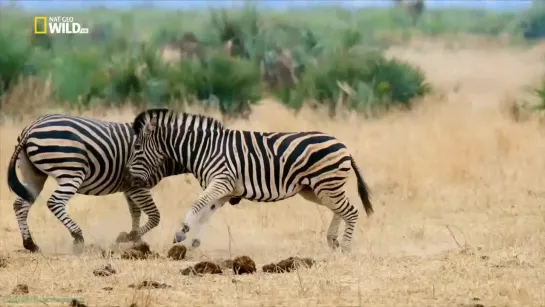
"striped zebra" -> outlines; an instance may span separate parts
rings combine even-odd
[[[47,202],[48,208],[64,225],[73,237],[76,249],[81,248],[84,242],[82,230],[67,214],[66,207],[69,201],[76,193],[97,196],[123,192],[130,211],[132,222],[132,231],[128,234],[122,231],[117,241],[135,241],[159,224],[160,214],[151,196],[150,189],[156,185],[165,177],[187,173],[186,169],[181,164],[169,159],[162,160],[157,172],[149,178],[144,187],[137,187],[128,183],[125,171],[135,137],[130,123],[119,123],[97,120],[81,117],[56,114],[42,116],[24,128],[18,138],[16,146],[8,167],[8,186],[18,196],[13,205],[22,237],[24,248],[35,253],[40,248],[34,243],[27,222],[28,213],[37,196],[41,193],[48,176],[54,177],[57,182],[57,188]],[[16,173],[17,160],[26,185],[21,184]],[[147,223],[140,228],[140,219],[142,210],[148,217]],[[235,199],[230,201],[233,205],[239,202]]]
[[[350,252],[350,243],[358,216],[358,209],[351,204],[345,193],[345,185],[352,170],[356,173],[359,194],[368,217],[373,211],[368,188],[346,146],[333,137],[318,131],[285,133],[279,132],[256,132],[227,129],[218,121],[210,117],[176,112],[166,109],[150,109],[139,114],[133,122],[133,130],[137,136],[129,163],[129,173],[135,185],[141,185],[157,172],[158,163],[167,159],[173,159],[182,164],[194,175],[204,190],[193,203],[181,227],[175,234],[174,243],[182,242],[191,228],[194,233],[192,248],[200,245],[203,231],[211,215],[231,197],[236,197],[261,202],[274,202],[289,198],[297,194],[314,203],[328,207],[334,214],[327,232],[327,241],[330,248],[334,249],[340,247],[343,252]],[[346,223],[342,242],[338,242],[338,232],[341,219]]]

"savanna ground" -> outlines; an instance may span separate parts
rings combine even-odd
[[[418,43],[411,47],[389,49],[390,53],[421,66],[439,93],[427,97],[413,111],[393,113],[380,119],[366,120],[352,115],[340,122],[306,109],[296,117],[278,104],[266,101],[256,108],[249,121],[236,121],[229,125],[237,128],[286,131],[319,129],[337,136],[348,145],[371,188],[376,214],[369,219],[361,214],[353,242],[353,252],[348,255],[330,252],[325,241],[325,233],[332,213],[298,197],[277,203],[262,204],[243,201],[237,206],[226,205],[212,219],[199,251],[189,252],[187,261],[105,259],[92,252],[77,256],[71,254],[72,238],[46,207],[45,202],[54,188],[51,178],[30,214],[29,223],[33,234],[43,253],[35,255],[20,251],[22,244],[12,206],[15,197],[4,182],[0,185],[0,254],[7,258],[7,268],[0,268],[0,305],[20,305],[10,291],[19,283],[27,283],[34,305],[45,305],[37,299],[77,297],[90,306],[127,306],[134,302],[139,306],[356,306],[453,306],[461,304],[492,306],[545,306],[545,128],[535,120],[514,121],[504,103],[524,93],[525,87],[536,82],[544,72],[538,52],[523,49],[465,47],[457,51],[443,49],[439,43]],[[120,231],[130,230],[130,218],[122,194],[104,197],[76,196],[69,205],[69,212],[83,229],[87,244],[108,247]],[[164,255],[170,246],[173,234],[200,189],[192,177],[180,176],[162,181],[152,192],[162,214],[160,226],[144,237],[154,250]],[[196,261],[226,258],[249,254],[259,266],[295,255],[314,258],[320,262],[315,267],[286,274],[267,274],[190,277],[180,275],[179,270]],[[1,126],[1,173],[5,174],[16,138],[25,121]],[[148,278],[169,284],[172,288],[136,290],[127,286]],[[97,277],[92,274],[93,269],[110,262],[119,272],[111,277]],[[110,111],[105,119],[131,122],[134,111]],[[353,203],[360,206],[354,179],[348,186]]]

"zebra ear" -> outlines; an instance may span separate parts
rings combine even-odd
[[[157,124],[157,117],[155,116],[153,117],[152,117],[146,126],[146,132],[148,133],[152,133],[156,130]]]

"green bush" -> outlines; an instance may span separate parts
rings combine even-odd
[[[19,40],[13,40],[13,35],[10,33],[0,31],[0,97],[12,88],[12,87],[25,72],[30,70],[26,65],[32,51],[28,45]]]
[[[545,38],[545,5],[540,3],[536,2],[532,8],[525,15],[522,20],[521,25],[523,29],[523,34],[525,38],[530,40],[541,39]]]
[[[242,116],[247,116],[252,104],[257,103],[260,98],[260,94],[261,80],[259,67],[253,62],[229,57],[219,53],[198,61],[182,60],[177,71],[177,78],[183,86],[184,94],[185,98],[189,101],[198,101],[202,103],[206,106],[212,106],[216,105],[223,114],[234,118],[238,114]]]
[[[545,111],[545,76],[542,80],[541,85],[537,87],[533,90],[534,94],[537,96],[538,100],[538,102],[536,106],[536,109]]]
[[[284,100],[290,108],[299,109],[306,98],[314,98],[319,103],[328,107],[333,116],[341,95],[347,96],[344,102],[348,108],[368,113],[380,109],[385,110],[394,105],[403,105],[409,108],[412,99],[426,94],[430,89],[423,72],[407,63],[394,59],[386,59],[381,52],[373,51],[338,51],[325,55],[319,60],[320,64],[309,67],[297,85],[290,87],[283,87],[275,93],[277,97]]]
[[[29,18],[23,11],[1,12],[0,25],[0,94],[9,90],[21,76],[32,74],[51,79],[51,87],[55,101],[69,106],[86,108],[96,105],[120,105],[130,102],[140,106],[163,106],[181,101],[216,108],[227,117],[248,116],[252,107],[267,91],[271,92],[290,108],[298,111],[308,99],[313,99],[333,110],[340,100],[347,108],[368,113],[398,105],[409,107],[414,98],[424,95],[429,89],[424,75],[419,69],[399,60],[386,58],[381,51],[383,42],[377,42],[378,33],[392,33],[410,36],[411,18],[399,10],[376,9],[361,11],[312,9],[305,12],[263,13],[250,6],[238,11],[174,13],[155,11],[118,12],[106,10],[95,10],[71,14],[77,21],[90,28],[90,35],[59,36],[53,35],[46,43],[43,36],[28,36]],[[168,64],[161,57],[162,47],[167,43],[178,45],[185,32],[195,34],[199,42],[198,59],[183,58],[178,63]],[[426,17],[426,11],[418,27],[424,27],[441,21]],[[442,23],[440,31],[450,31],[456,23],[452,21]],[[232,57],[226,56],[225,44],[228,40],[232,42]],[[269,79],[272,75],[278,82],[277,86],[271,86]],[[493,22],[501,24],[503,19],[499,17]],[[475,15],[479,21],[485,17]]]

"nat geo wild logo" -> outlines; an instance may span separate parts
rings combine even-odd
[[[48,17],[42,16],[35,16],[34,19],[34,34],[88,34],[90,30],[86,27],[82,27],[80,23],[74,21],[74,17],[64,16],[52,16]]]

